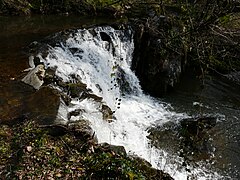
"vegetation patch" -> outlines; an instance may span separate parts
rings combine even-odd
[[[14,126],[2,125],[0,129],[0,179],[40,179],[44,178],[49,179],[74,179],[78,178],[85,179],[94,179],[98,178],[111,179],[149,179],[147,171],[139,168],[139,164],[142,162],[126,156],[126,155],[121,148],[114,148],[109,145],[96,144],[92,139],[84,139],[75,135],[74,131],[64,131],[64,133],[52,134],[51,126],[41,126],[33,121],[28,121]],[[170,176],[165,175],[165,176],[170,178]],[[149,166],[148,169],[152,169]]]
[[[58,2],[60,1],[48,0],[19,0],[15,1],[11,0],[4,0],[0,2],[0,14],[21,15],[29,15],[33,13],[42,14],[62,14],[75,13],[79,14],[86,15],[90,13],[93,15],[105,15],[107,14],[113,16],[119,15],[124,13],[127,8],[126,5],[130,2],[128,1],[122,0],[124,1],[114,0],[65,0]]]

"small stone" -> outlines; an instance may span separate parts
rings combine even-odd
[[[32,151],[32,147],[31,146],[27,146],[26,149],[29,153],[30,152]]]
[[[59,178],[63,176],[59,173],[58,172],[55,176]]]

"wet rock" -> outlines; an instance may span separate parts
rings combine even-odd
[[[175,122],[168,122],[160,126],[154,127],[148,130],[149,134],[148,137],[151,141],[151,144],[156,147],[162,149],[166,150],[169,152],[174,152],[178,150],[179,146],[178,127]],[[169,143],[170,142],[172,143]]]
[[[43,85],[47,85],[53,83],[55,80],[55,74],[57,67],[53,67],[55,68],[47,68],[45,72],[45,75],[43,79],[44,83]]]
[[[76,110],[69,112],[68,117],[68,119],[71,119],[72,116],[79,116],[85,111],[82,109],[76,109]]]
[[[68,106],[69,106],[72,99],[70,99],[72,98],[67,95],[63,93],[60,93],[61,97],[61,98],[67,107]]]
[[[103,104],[102,106],[102,110],[101,111],[103,115],[103,120],[105,120],[109,122],[111,122],[116,119],[113,114],[113,112],[109,106]]]
[[[84,98],[92,99],[97,102],[101,102],[103,98],[98,96],[94,94],[88,93],[83,93],[81,97],[81,99],[86,99]]]
[[[110,43],[111,43],[112,40],[111,39],[109,35],[104,32],[100,32],[101,39],[104,41],[106,41]]]
[[[202,118],[193,118],[183,119],[181,122],[181,126],[184,131],[186,131],[182,133],[187,133],[184,135],[191,136],[199,136],[199,133],[204,132],[202,131],[208,130],[215,126],[216,124],[216,118],[214,117],[204,117]]]
[[[181,120],[179,124],[172,122],[165,123],[164,125],[152,128],[148,130],[149,134],[148,138],[151,140],[151,144],[156,147],[162,149],[166,150],[175,154],[177,154],[184,159],[183,165],[186,166],[191,163],[193,164],[197,162],[202,160],[211,159],[212,154],[214,150],[215,145],[213,141],[213,137],[215,129],[214,128],[216,124],[216,117],[202,117],[200,118],[189,118]]]
[[[65,88],[66,90],[68,83],[63,81],[63,79],[57,76],[57,77],[54,78],[54,83],[55,83],[60,87],[64,89]]]
[[[132,90],[131,88],[128,81],[126,74],[122,68],[121,67],[117,67],[116,79],[121,91],[122,95],[129,94],[133,92],[133,88]]]
[[[79,48],[76,48],[72,47],[74,48],[69,48],[70,52],[75,55],[77,55],[78,53],[78,55],[83,53],[84,51],[78,47]]]

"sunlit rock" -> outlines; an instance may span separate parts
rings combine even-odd
[[[40,64],[38,65],[34,68],[35,69],[30,70],[28,74],[22,79],[23,82],[32,86],[36,89],[39,89],[42,85],[44,82],[43,80],[45,73],[44,65]]]

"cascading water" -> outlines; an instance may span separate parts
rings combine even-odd
[[[156,168],[162,169],[167,172],[176,179],[186,179],[196,177],[199,179],[219,179],[220,175],[203,168],[189,167],[190,171],[186,171],[182,164],[182,159],[160,149],[153,148],[147,136],[149,135],[148,128],[155,125],[160,125],[170,121],[175,121],[187,116],[183,114],[179,114],[169,111],[164,104],[153,98],[144,94],[142,91],[137,78],[131,70],[131,63],[134,46],[133,39],[133,33],[130,28],[125,30],[116,30],[109,26],[104,26],[81,30],[77,30],[73,33],[70,33],[68,39],[53,46],[49,46],[48,54],[45,59],[39,54],[39,58],[44,62],[45,68],[56,68],[55,74],[64,82],[73,82],[76,78],[80,81],[86,84],[88,89],[94,94],[102,98],[101,102],[88,98],[83,99],[73,98],[69,106],[60,105],[59,110],[59,117],[66,121],[73,121],[81,119],[89,120],[93,129],[96,133],[99,142],[106,142],[115,145],[123,145],[129,154],[134,154],[143,158],[150,162]],[[104,121],[101,110],[104,103],[115,113],[111,123]],[[77,109],[83,109],[82,113],[77,116],[72,116],[69,120],[67,113]],[[54,87],[60,89],[56,84]]]

